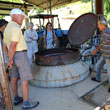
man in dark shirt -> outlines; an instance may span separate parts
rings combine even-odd
[[[7,47],[4,43],[3,41],[4,37],[3,34],[6,27],[8,23],[5,19],[0,19],[0,37],[2,41],[3,51],[6,59],[7,51]]]
[[[4,19],[0,19],[0,34],[3,40],[3,33],[5,29],[5,27],[6,27],[8,22]]]

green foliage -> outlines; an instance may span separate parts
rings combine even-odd
[[[22,3],[23,3],[23,0],[0,0],[1,1],[11,2]]]
[[[4,17],[5,16],[1,16],[0,14],[0,19],[3,19]]]
[[[92,11],[91,8],[91,3],[90,2],[84,3],[86,2],[81,3],[83,2],[79,1],[78,2],[72,3],[67,6],[67,7],[71,7],[72,13],[75,14],[81,15],[82,14],[87,13]]]
[[[36,12],[39,14],[44,12],[45,11],[37,7],[36,8]]]
[[[110,0],[104,0],[104,6],[105,14],[106,14],[110,13]]]
[[[82,2],[90,2],[92,0],[82,0]]]
[[[104,15],[106,15],[107,16],[108,24],[110,24],[110,0],[104,0]]]

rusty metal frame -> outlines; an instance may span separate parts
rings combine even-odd
[[[52,66],[56,66],[61,65],[70,64],[77,61],[81,58],[81,54],[80,54],[79,50],[74,48],[75,49],[71,48],[56,48],[52,49],[49,49],[37,52],[35,56],[36,56],[36,58],[35,62],[37,65]]]

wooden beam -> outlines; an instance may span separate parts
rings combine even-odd
[[[11,16],[8,14],[4,14],[0,13],[0,16]]]
[[[28,13],[27,6],[25,3],[24,12],[28,17]],[[27,30],[28,28],[28,26],[29,20],[25,18],[25,24]]]
[[[25,4],[23,3],[18,3],[12,2],[0,1],[0,4],[4,4],[15,5],[19,5],[20,6]],[[34,6],[31,4],[27,4],[27,6]]]
[[[0,6],[0,10],[2,10],[5,11],[3,10],[9,11],[13,9],[14,8],[1,8]]]
[[[8,80],[7,75],[5,69],[3,56],[2,47],[1,34],[0,36],[0,82],[1,88],[0,86],[1,89],[2,97],[5,104],[6,109],[4,110],[13,110],[12,102],[9,88]]]
[[[103,14],[103,0],[96,0],[96,14],[98,15],[99,14]]]

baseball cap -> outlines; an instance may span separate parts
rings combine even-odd
[[[0,27],[1,27],[6,24],[9,22],[4,19],[0,19]]]
[[[28,16],[24,14],[24,13],[21,9],[17,8],[15,8],[11,10],[10,15],[11,16],[14,14],[20,14],[24,16],[26,18],[28,18]]]

